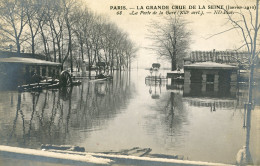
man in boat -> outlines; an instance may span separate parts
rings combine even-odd
[[[98,75],[97,74],[96,79],[102,79],[107,77],[102,73]]]
[[[40,82],[42,79],[42,77],[36,73],[34,71],[34,73],[32,77],[32,83],[40,83]]]

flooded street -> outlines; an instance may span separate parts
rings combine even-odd
[[[82,84],[71,88],[56,90],[44,90],[39,93],[24,92],[19,93],[15,90],[0,91],[0,144],[12,146],[39,149],[42,144],[69,145],[83,146],[89,152],[97,152],[118,151],[135,147],[146,148],[151,148],[153,154],[177,155],[189,160],[215,162],[235,164],[238,151],[248,143],[253,162],[257,160],[259,151],[260,110],[257,102],[254,110],[249,114],[244,113],[244,104],[247,100],[246,95],[246,88],[241,88],[234,94],[228,94],[224,91],[213,95],[192,91],[192,86],[190,93],[184,93],[183,86],[169,86],[166,81],[159,85],[145,81],[145,77],[151,74],[146,70],[134,70],[130,72],[115,73],[112,81],[104,81],[82,80]],[[160,71],[161,75],[166,75],[167,71]],[[251,121],[251,128],[245,124]]]

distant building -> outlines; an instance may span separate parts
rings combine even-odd
[[[237,52],[225,51],[218,51],[213,50],[213,51],[192,51],[189,58],[185,58],[184,63],[184,93],[187,94],[194,93],[191,90],[193,86],[190,86],[190,84],[200,84],[195,89],[203,92],[210,91],[216,91],[214,92],[222,91],[224,94],[226,90],[227,91],[231,92],[233,95],[236,91],[236,87],[238,76],[238,71],[240,62],[247,62],[247,53],[243,52],[241,53]]]
[[[11,83],[15,85],[20,85],[25,83],[29,83],[32,76],[35,73],[40,76],[48,76],[53,77],[51,76],[59,75],[61,71],[61,64],[44,60],[45,58],[44,56],[36,54],[34,55],[26,53],[16,53],[12,52],[0,51],[0,84],[2,84],[2,86],[7,86]]]

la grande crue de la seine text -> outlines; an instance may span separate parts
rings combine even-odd
[[[129,9],[145,10],[167,10],[171,9],[176,10],[195,9],[227,9],[225,10],[234,9],[245,9],[247,10],[254,9],[255,11],[256,7],[255,5],[251,6],[242,6],[234,5],[236,6],[226,5],[170,5],[172,6],[166,5],[155,5],[157,6],[148,5],[144,6],[143,5],[139,6],[134,7],[136,8],[129,7]],[[120,6],[114,5],[116,6],[110,6],[110,10],[127,10],[128,8],[125,6]]]
[[[173,6],[164,5],[152,6],[148,5],[146,6],[136,6],[135,10],[136,9],[143,10],[143,9],[150,10],[166,10],[173,9],[177,10],[190,9],[224,9],[224,5],[171,5]],[[127,10],[127,7],[125,6],[110,6],[110,10]],[[132,9],[134,8],[130,8],[128,9]]]

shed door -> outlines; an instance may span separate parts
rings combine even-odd
[[[191,78],[191,83],[201,83],[202,81],[202,71],[198,70],[192,70],[191,72],[191,76],[190,80]]]

